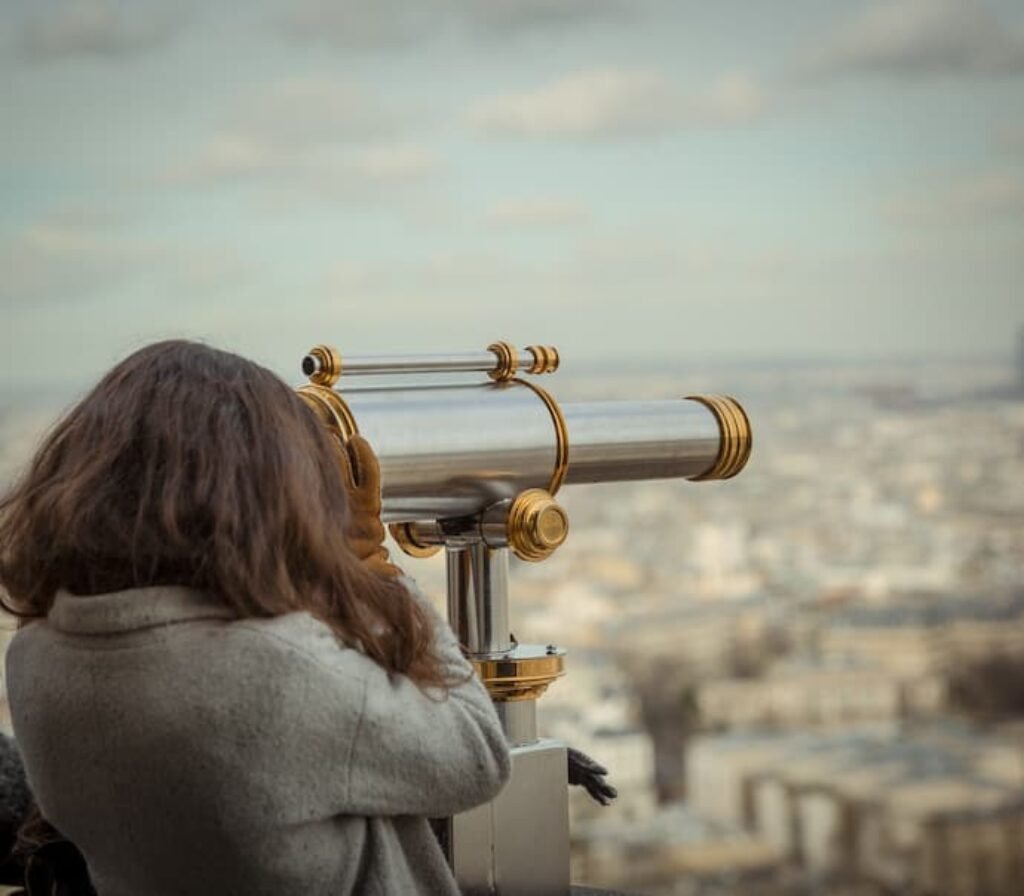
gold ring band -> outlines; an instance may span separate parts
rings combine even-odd
[[[358,433],[358,428],[355,419],[347,405],[338,393],[331,388],[311,383],[297,388],[298,396],[305,401],[328,427],[334,427],[345,444],[354,435]]]
[[[551,497],[555,495],[563,483],[569,467],[569,435],[567,425],[558,403],[546,390],[529,381],[517,378],[510,381],[525,386],[538,395],[547,407],[552,419],[555,430],[556,440],[556,458],[555,467],[547,490]]]
[[[392,523],[388,527],[389,531],[395,541],[403,552],[412,557],[421,559],[430,557],[437,553],[441,550],[441,545],[424,543],[416,539],[411,522]]]
[[[713,464],[701,474],[689,477],[690,481],[702,481],[732,478],[740,472],[748,462],[752,449],[752,432],[749,419],[741,405],[734,399],[728,396],[714,396],[692,395],[685,398],[703,405],[711,411],[717,422],[720,434],[719,451]]]
[[[497,361],[496,366],[488,372],[488,376],[495,381],[503,382],[512,379],[516,374],[518,367],[518,352],[509,342],[499,341],[488,346],[488,350],[495,354]]]
[[[513,702],[538,698],[554,680],[564,675],[564,652],[554,654],[520,658],[513,657],[470,659],[472,665],[493,700],[503,702]]]
[[[557,348],[553,346],[532,345],[525,347],[532,357],[534,361],[526,371],[531,374],[546,374],[553,373],[559,368],[560,358]]]

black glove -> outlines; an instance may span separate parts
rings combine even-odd
[[[617,797],[617,790],[603,779],[608,773],[607,769],[583,753],[570,747],[567,751],[568,769],[568,784],[576,786],[583,786],[591,797],[602,805],[606,806]]]
[[[43,817],[37,807],[33,808],[20,830],[14,856],[24,864],[24,890],[15,891],[11,896],[97,896],[89,878],[87,863],[79,850]]]
[[[96,896],[96,892],[91,883],[85,858],[69,840],[59,839],[40,845],[26,857],[25,890],[26,896]]]

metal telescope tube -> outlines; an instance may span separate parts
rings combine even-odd
[[[343,373],[347,377],[363,375],[373,376],[480,372],[485,373],[492,379],[502,381],[512,378],[519,371],[530,374],[553,374],[559,367],[561,357],[554,346],[532,345],[520,350],[507,342],[499,341],[491,344],[485,351],[455,353],[357,356],[342,356],[334,346],[316,345],[302,360],[302,371],[314,383],[332,386]]]
[[[346,377],[361,376],[460,373],[493,373],[497,367],[495,355],[491,350],[450,354],[425,354],[360,356],[346,357],[344,361],[344,373]],[[552,347],[533,347],[515,352],[510,361],[516,368],[541,373],[551,373],[557,368],[558,360],[557,352],[549,359],[545,355],[542,362],[536,360],[540,351],[553,352]],[[324,364],[314,355],[307,355],[302,364],[303,374],[313,376],[324,370]],[[548,366],[538,367],[541,362]]]
[[[710,396],[684,400],[585,402],[557,405],[549,394],[529,383],[515,380],[504,383],[334,390],[323,387],[303,387],[304,396],[329,423],[331,395],[342,400],[345,412],[339,426],[346,435],[357,429],[373,446],[381,466],[383,518],[386,523],[470,516],[499,501],[511,499],[527,489],[542,488],[554,493],[559,485],[668,478],[727,478],[739,472],[749,456],[751,439],[746,415],[734,400]]]

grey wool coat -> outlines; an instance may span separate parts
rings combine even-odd
[[[391,675],[363,654],[340,645],[326,626],[302,612],[266,619],[236,619],[228,608],[199,592],[177,587],[154,587],[88,597],[59,594],[49,616],[20,629],[8,650],[7,677],[12,718],[30,784],[44,815],[83,851],[99,896],[222,896],[384,894],[458,894],[458,889],[425,818],[457,813],[493,798],[509,777],[509,752],[491,701],[475,675],[443,695],[423,691],[404,676]],[[430,608],[436,624],[437,649],[448,672],[463,679],[472,672],[447,624]]]

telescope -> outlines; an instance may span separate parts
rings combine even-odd
[[[556,498],[561,487],[592,483],[668,479],[707,481],[732,478],[745,468],[753,440],[747,415],[733,397],[697,394],[666,400],[561,402],[537,380],[558,370],[561,356],[553,346],[533,345],[520,350],[506,342],[494,342],[484,351],[442,355],[344,357],[328,344],[312,348],[301,363],[308,382],[297,393],[344,442],[358,432],[372,445],[380,464],[383,519],[399,547],[412,557],[425,558],[443,549],[446,555],[448,620],[493,700],[512,751],[512,778],[493,802],[443,821],[438,832],[463,894],[565,896],[570,890],[566,744],[537,734],[536,703],[548,686],[565,672],[565,650],[554,645],[518,644],[509,632],[508,553],[528,562],[540,562],[552,555],[569,535],[569,517]]]

